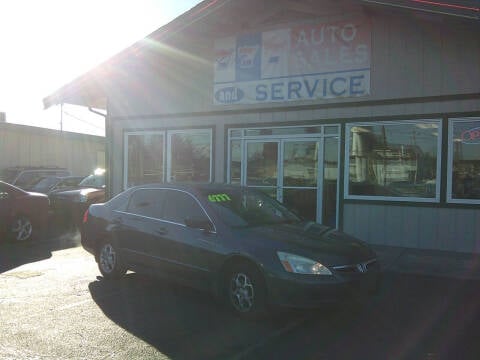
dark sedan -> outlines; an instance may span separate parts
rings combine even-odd
[[[376,255],[367,244],[350,236],[318,223],[303,221],[277,201],[257,190],[224,185],[151,185],[133,187],[104,204],[93,204],[84,215],[81,240],[84,248],[94,255],[104,278],[117,278],[129,270],[162,276],[203,289],[211,290],[217,295],[222,296],[236,313],[249,317],[264,312],[269,304],[293,307],[317,307],[326,302],[347,301],[357,297],[363,299],[377,288],[380,268]]]
[[[27,190],[42,193],[48,195],[56,191],[64,191],[73,188],[77,188],[79,184],[86,176],[68,176],[64,177],[54,176],[48,176],[43,178],[42,178],[30,188]]]
[[[6,239],[14,241],[25,241],[37,238],[46,231],[48,223],[48,214],[49,204],[48,197],[44,194],[28,192],[7,183],[0,181],[0,240]]]
[[[105,169],[97,169],[94,173],[86,177],[75,187],[71,187],[50,192],[49,195],[51,205],[51,209],[55,217],[60,219],[61,221],[80,226],[84,211],[92,204],[106,201],[105,200]]]

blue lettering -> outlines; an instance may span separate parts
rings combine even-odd
[[[283,100],[284,98],[282,94],[283,83],[274,83],[271,85],[272,95],[272,100]]]
[[[257,85],[256,90],[256,100],[259,101],[264,101],[268,99],[267,89],[266,85]]]
[[[335,90],[335,84],[338,82],[342,82],[345,84],[347,79],[338,77],[334,79],[333,79],[330,84],[330,91],[333,95],[337,96],[341,96],[345,94],[346,92],[346,86],[343,86],[343,90],[339,92]]]
[[[297,81],[293,81],[288,83],[288,98],[291,99],[294,97],[291,95],[295,94],[296,96],[296,98],[301,98],[300,91],[302,87],[302,86],[301,82]]]
[[[364,75],[358,75],[356,76],[352,76],[350,79],[350,94],[353,95],[360,95],[365,93],[365,90],[361,88],[359,89],[355,89],[362,86],[363,78],[364,80]]]
[[[304,80],[304,83],[307,89],[307,92],[310,98],[313,98],[314,95],[317,87],[318,85],[319,79],[315,80],[313,88],[310,88],[310,84],[309,84],[308,80]]]

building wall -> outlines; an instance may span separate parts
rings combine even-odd
[[[89,175],[96,167],[105,167],[105,139],[102,137],[90,135],[72,133],[15,124],[4,123],[0,125],[0,168],[12,166],[55,166],[67,168],[75,175]]]
[[[311,101],[301,101],[284,103],[258,104],[248,106],[249,110],[271,108],[289,109],[293,106],[309,106],[368,102],[386,100],[478,93],[480,80],[480,41],[478,37],[478,26],[472,22],[466,22],[456,19],[440,20],[428,17],[416,17],[398,12],[375,12],[367,15],[372,25],[371,82],[371,95],[362,97]],[[173,38],[170,43],[179,49],[173,55],[170,47],[145,54],[142,58],[130,61],[124,65],[130,76],[121,78],[113,85],[117,91],[113,92],[109,112],[112,117],[135,115],[168,114],[239,110],[245,110],[246,106],[231,105],[217,106],[213,105],[213,38],[206,39],[194,39],[195,45],[183,39],[177,44]],[[192,49],[197,48],[199,52],[190,57]],[[221,35],[228,36],[228,32]]]
[[[229,127],[288,126],[303,124],[311,125],[328,123],[345,125],[354,122],[397,121],[417,119],[439,119],[445,131],[449,118],[465,116],[480,116],[479,86],[480,80],[480,41],[477,24],[457,19],[425,14],[415,15],[395,10],[373,10],[366,13],[372,24],[371,95],[363,97],[267,104],[213,106],[213,38],[195,39],[194,44],[184,39],[177,43],[171,38],[170,45],[176,45],[176,51],[166,54],[163,50],[147,54],[129,63],[130,77],[118,80],[109,98],[109,113],[112,123],[112,195],[124,190],[125,132],[176,129],[191,129],[209,127],[213,129],[213,182],[227,181],[227,131]],[[428,203],[385,201],[340,199],[340,228],[370,243],[399,246],[480,253],[479,205],[461,205],[448,203],[445,199],[447,176],[447,148],[441,155],[441,200]],[[443,146],[447,145],[447,133],[443,133]],[[345,127],[342,126],[342,139],[345,143]],[[341,166],[346,163],[343,155]]]
[[[354,203],[356,204],[344,204],[344,231],[355,235],[362,239],[366,239],[369,243],[383,245],[404,247],[480,253],[480,213],[479,209],[430,207],[383,205]]]

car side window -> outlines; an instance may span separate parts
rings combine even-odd
[[[162,218],[162,211],[163,203],[165,196],[165,190],[159,189],[141,189],[136,191],[131,195],[130,200],[127,207],[127,212],[134,214],[158,219]]]
[[[185,218],[204,218],[208,217],[197,201],[193,196],[183,191],[169,190],[167,193],[164,212],[164,219],[170,221],[177,223],[185,224]]]

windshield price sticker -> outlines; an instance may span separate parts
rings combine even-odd
[[[222,202],[231,201],[231,198],[226,194],[212,194],[208,195],[208,200],[211,202]]]

